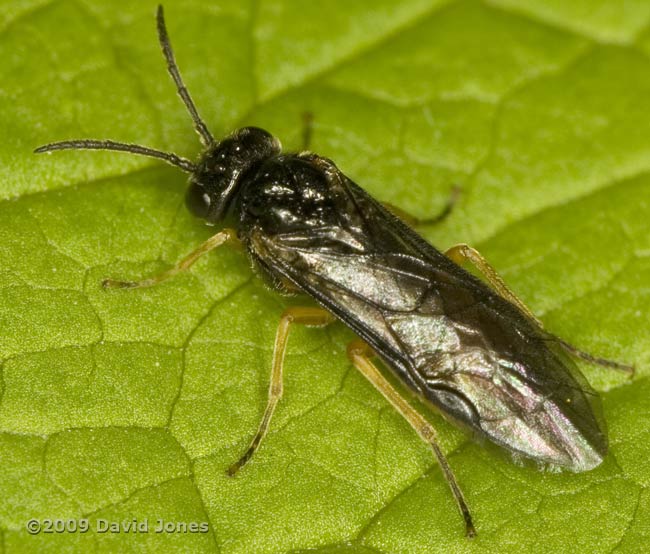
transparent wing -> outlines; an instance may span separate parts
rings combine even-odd
[[[416,393],[477,434],[528,457],[580,471],[599,465],[607,449],[606,438],[594,413],[598,413],[598,397],[582,377],[572,361],[562,354],[548,335],[511,304],[435,249],[343,175],[338,174],[346,192],[338,209],[343,213],[339,224],[275,235],[253,234],[253,251],[273,271],[309,294],[363,338],[387,364]]]

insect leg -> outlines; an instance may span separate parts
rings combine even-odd
[[[370,359],[374,354],[368,345],[358,339],[349,344],[347,350],[348,356],[354,365],[393,406],[408,422],[423,440],[430,445],[452,492],[465,523],[466,535],[471,538],[476,535],[470,512],[461,490],[444,454],[437,443],[435,430],[399,393],[382,375]]]
[[[556,336],[551,334],[551,335],[567,352],[575,357],[592,364],[598,365],[627,373],[631,376],[635,374],[635,369],[633,365],[623,363],[595,356],[587,352],[581,350],[571,344]]]
[[[383,206],[410,226],[413,227],[424,225],[434,225],[440,223],[446,219],[451,213],[460,196],[461,190],[460,185],[454,185],[445,205],[441,212],[431,218],[421,219],[412,215],[398,207],[386,202],[382,202]]]
[[[496,291],[507,300],[516,306],[528,317],[543,329],[543,324],[506,284],[493,267],[478,251],[466,244],[461,243],[448,249],[444,254],[460,265],[465,261],[469,261],[481,272]],[[570,354],[586,362],[630,373],[634,372],[633,366],[594,356],[577,348],[552,334],[547,332],[563,348]]]
[[[241,458],[227,469],[227,474],[233,476],[250,460],[268,431],[271,419],[275,409],[283,393],[283,366],[289,331],[292,324],[300,324],[310,326],[323,326],[335,321],[334,316],[324,309],[316,307],[290,307],[282,315],[277,329],[274,347],[271,379],[266,407],[258,429],[248,448]]]
[[[543,327],[542,323],[523,302],[514,293],[496,271],[478,251],[464,243],[453,246],[445,251],[445,255],[459,265],[466,261],[471,262],[484,276],[495,290],[504,298],[519,308],[525,315],[531,319],[541,327]]]
[[[111,279],[106,279],[102,281],[103,288],[139,288],[152,286],[172,277],[181,272],[188,269],[200,256],[222,245],[227,241],[239,243],[234,230],[230,229],[225,229],[211,237],[172,268],[157,275],[138,281],[123,281]]]

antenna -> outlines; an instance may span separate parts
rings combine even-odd
[[[128,143],[124,143],[108,140],[80,139],[50,143],[39,147],[34,150],[35,153],[42,153],[60,150],[78,149],[107,150],[121,151],[139,155],[161,159],[189,173],[196,171],[196,166],[190,161],[175,154],[161,151],[139,145]]]
[[[157,11],[157,26],[159,42],[164,56],[167,63],[167,69],[175,84],[179,95],[187,108],[194,123],[194,128],[200,136],[201,142],[205,147],[209,147],[216,141],[199,115],[194,103],[183,81],[176,63],[167,31],[165,23],[162,5],[159,5]]]
[[[39,147],[34,150],[35,154],[62,150],[83,149],[120,151],[160,159],[189,173],[194,173],[197,169],[196,165],[189,160],[178,155],[131,143],[124,143],[111,140],[80,139],[50,143]],[[179,95],[187,108],[194,123],[195,129],[200,136],[202,144],[206,147],[213,145],[215,140],[200,117],[188,91],[183,82],[174,58],[165,23],[162,5],[158,5],[157,14],[157,26],[159,42],[167,64],[167,69],[175,84]]]

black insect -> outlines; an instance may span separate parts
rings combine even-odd
[[[521,457],[579,472],[599,466],[607,450],[607,439],[599,415],[599,400],[567,354],[605,366],[631,371],[632,367],[589,356],[549,333],[475,250],[463,244],[442,253],[423,240],[413,229],[344,175],[332,161],[307,151],[283,155],[279,141],[263,129],[248,126],[217,142],[199,116],[177,69],[160,6],[157,15],[158,36],[170,73],[205,148],[197,163],[142,146],[105,140],[74,140],[43,145],[36,152],[70,149],[118,150],[162,159],[190,174],[186,203],[191,212],[213,224],[233,213],[238,228],[221,230],[168,272],[135,283],[105,279],[104,287],[131,288],[153,285],[189,267],[199,256],[228,241],[241,241],[258,272],[281,294],[307,293],[319,306],[289,308],[282,315],[276,337],[268,402],[261,424],[246,453],[227,470],[232,476],[251,458],[267,431],[274,410],[282,394],[282,365],[291,324],[325,325],[338,318],[360,337],[347,347],[350,360],[410,423],[424,441],[431,446],[464,518],[467,535],[475,535],[472,517],[431,425],[393,388],[371,361],[376,354],[403,384],[455,422]],[[459,266],[466,259],[484,273],[492,288]]]

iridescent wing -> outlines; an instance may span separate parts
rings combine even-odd
[[[598,397],[553,339],[518,309],[483,283],[440,253],[340,172],[329,172],[340,218],[336,224],[276,234],[251,233],[252,254],[264,262],[267,269],[312,296],[367,342],[405,384],[452,419],[509,450],[539,461],[584,472],[600,463],[608,447],[600,419]]]

